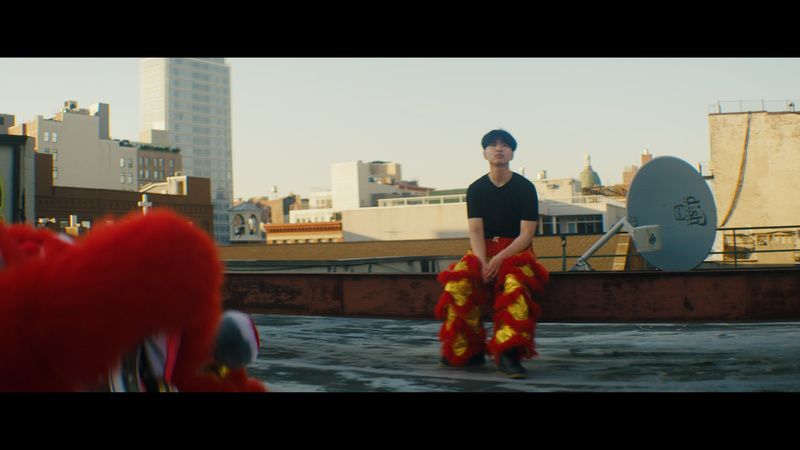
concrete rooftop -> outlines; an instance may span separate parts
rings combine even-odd
[[[538,325],[537,346],[540,356],[523,364],[530,374],[526,380],[511,380],[497,374],[491,361],[485,367],[465,370],[438,367],[439,356],[437,334],[440,324],[434,321],[300,316],[254,315],[262,339],[259,360],[249,369],[250,375],[263,380],[272,392],[590,392],[727,392],[800,391],[800,323],[586,324],[545,323]]]

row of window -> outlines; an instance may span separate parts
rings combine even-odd
[[[603,224],[602,215],[597,215],[573,216],[540,216],[542,235],[579,234],[603,234]]]
[[[227,106],[228,100],[225,96],[221,95],[202,94],[194,93],[191,91],[178,90],[176,89],[171,92],[172,97],[176,99],[190,100],[196,102],[211,104],[219,106]]]
[[[152,167],[161,168],[165,167],[165,158],[156,158],[144,157],[140,156],[138,159],[138,163],[140,167]],[[171,170],[175,168],[175,159],[168,159],[168,165]],[[123,158],[121,158],[121,165],[123,161]],[[127,167],[131,167],[129,158],[129,166]],[[152,161],[152,166],[150,165]],[[123,167],[122,165],[119,167]]]
[[[222,90],[219,85],[223,83],[217,83],[213,85],[203,80],[188,80],[183,72],[179,69],[174,73],[183,78],[176,78],[174,75],[171,79],[172,85],[183,89],[191,89],[196,91],[209,92],[219,89]]]
[[[151,179],[162,180],[169,176],[174,176],[174,170],[169,170],[168,172],[156,170],[152,170],[152,178],[151,175],[151,171],[148,169],[138,168],[138,175],[140,179]]]
[[[173,117],[176,122],[183,122],[189,124],[195,124],[215,126],[223,127],[222,132],[227,125],[227,121],[223,118],[215,117],[211,117],[206,115],[198,114],[193,115],[193,114],[178,112],[173,113]],[[223,133],[218,135],[224,135]]]
[[[202,63],[197,61],[191,61],[192,68],[199,70],[203,70],[214,73],[218,73],[223,74],[227,72],[226,67],[222,66],[207,64]]]
[[[200,168],[200,167],[216,169],[222,169],[226,170],[230,168],[229,161],[222,159],[195,158],[193,161],[194,162],[194,166]]]
[[[210,146],[219,148],[228,146],[226,139],[216,139],[200,137],[189,134],[174,134],[173,139],[176,145],[181,145],[181,147],[186,147],[189,143],[193,146]]]
[[[226,87],[230,84],[226,74],[213,75],[208,73],[197,72],[193,71],[176,68],[172,68],[171,75],[174,78],[181,78],[195,82],[204,82],[222,85]]]
[[[225,137],[227,134],[225,128],[221,127],[215,127],[193,126],[191,124],[181,123],[175,123],[172,129],[177,132],[190,132],[194,135],[209,136]]]
[[[127,174],[123,172],[123,173],[120,174],[120,182],[121,184],[125,184],[127,178],[127,184],[132,184],[133,182],[132,173],[127,173]]]
[[[191,112],[197,114],[202,114],[226,117],[229,115],[229,109],[226,105],[218,106],[199,105],[181,101],[172,101],[172,109],[179,112]]]
[[[320,243],[339,242],[339,239],[333,238],[321,238],[317,239],[287,239],[281,240],[277,239],[270,242],[273,244],[290,244],[313,243]]]
[[[218,158],[222,158],[223,160],[230,161],[231,155],[231,150],[224,150],[217,148],[211,149],[213,148],[198,146],[194,148],[194,156],[204,156],[208,157],[213,156]]]
[[[47,131],[43,131],[43,141],[46,142],[50,142],[57,143],[58,141],[58,132],[54,131],[53,131],[51,135],[51,132],[46,130]]]
[[[194,176],[208,178],[212,179],[212,185],[215,180],[219,180],[224,179],[231,180],[232,178],[232,174],[230,171],[226,172],[205,170],[194,170]]]
[[[330,222],[332,218],[328,217],[314,217],[310,218],[298,218],[296,222],[293,223],[309,223],[326,222]]]

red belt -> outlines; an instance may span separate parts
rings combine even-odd
[[[515,239],[514,238],[496,237],[485,239],[486,255],[487,259],[492,257],[500,252],[504,249],[508,247]]]

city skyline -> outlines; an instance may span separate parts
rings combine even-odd
[[[330,164],[353,161],[392,161],[402,165],[404,178],[418,180],[421,185],[441,189],[464,188],[487,170],[478,145],[483,134],[494,127],[508,129],[520,143],[511,168],[533,178],[543,169],[552,178],[577,177],[583,167],[583,155],[589,153],[603,184],[621,183],[623,167],[639,163],[639,156],[646,147],[654,157],[672,154],[694,165],[709,160],[708,114],[716,101],[769,100],[780,102],[799,98],[795,81],[800,71],[800,59],[649,58],[645,59],[571,59],[401,58],[393,59],[225,58],[231,74],[231,105],[234,198],[268,196],[275,184],[281,196],[293,193],[305,196],[317,189],[330,189]],[[77,100],[82,107],[101,102],[110,104],[111,138],[139,140],[139,58],[39,59],[4,58],[0,80],[0,113],[15,114],[17,123],[33,120],[36,114],[49,119],[67,99]]]

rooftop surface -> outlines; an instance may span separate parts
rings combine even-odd
[[[249,368],[250,375],[264,381],[272,392],[647,392],[731,392],[800,391],[800,323],[593,324],[542,323],[538,325],[536,339],[539,356],[522,364],[528,372],[527,380],[511,380],[497,374],[491,361],[481,368],[466,369],[438,368],[439,344],[437,337],[440,321],[266,315],[253,314],[261,336],[261,348],[258,361]]]

